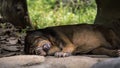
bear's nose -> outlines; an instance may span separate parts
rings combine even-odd
[[[49,44],[44,44],[43,46],[43,50],[48,51],[50,49],[51,45]]]

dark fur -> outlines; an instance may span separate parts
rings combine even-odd
[[[25,42],[25,52],[26,54],[30,54],[47,55],[54,55],[58,57],[63,57],[75,54],[88,54],[86,53],[93,54],[106,55],[113,56],[117,56],[119,55],[117,50],[120,48],[120,41],[118,37],[116,35],[112,29],[108,28],[105,27],[100,25],[81,24],[79,25],[70,25],[60,26],[50,27],[43,29],[36,30],[32,31],[29,31],[26,37]],[[44,40],[48,40],[44,43],[49,43],[49,45],[44,46],[46,47],[45,49],[49,49],[45,51],[44,48],[43,47],[41,52],[41,46],[42,48],[43,44],[41,44],[41,39]],[[36,49],[37,47],[37,52],[39,52],[39,54],[34,52],[36,51]],[[50,45],[50,49],[49,47]]]

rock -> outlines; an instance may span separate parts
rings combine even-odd
[[[109,58],[94,58],[82,56],[73,56],[62,58],[57,58],[49,56],[50,57],[46,57],[46,61],[39,65],[34,65],[29,67],[32,68],[89,68],[96,63],[104,60],[107,60]]]
[[[3,35],[4,30],[2,29],[4,28],[0,28],[0,35]]]
[[[72,57],[60,58],[48,57],[46,58],[46,62],[43,63],[44,67],[42,68],[62,68],[60,67],[65,68],[88,68],[92,66],[94,64],[98,62],[97,60],[89,57],[79,56],[70,56]],[[47,64],[47,65],[44,64],[48,63]],[[51,62],[50,63],[50,61],[51,61]],[[42,65],[42,64],[41,63],[41,65]],[[48,66],[50,67],[47,67]]]
[[[0,68],[26,68],[27,67],[28,68],[30,66],[40,64],[45,61],[45,58],[42,56],[30,55],[32,56],[28,55],[21,55],[17,56],[13,56],[9,57],[0,58]]]
[[[14,52],[10,53],[7,53],[3,55],[0,55],[0,59],[2,57],[7,57],[16,55],[16,53]]]
[[[102,61],[108,59],[106,58],[95,58],[80,56],[73,56],[62,58],[58,58],[51,56],[45,57],[45,58],[40,56],[30,55],[23,55],[21,56],[16,56],[8,57],[0,58],[0,68],[89,68],[93,65],[101,60]]]
[[[94,58],[82,56],[69,56],[71,57],[60,58],[50,57],[46,57],[46,61],[40,65],[38,66],[43,66],[39,68],[89,68],[94,64],[100,61],[106,60],[108,58]],[[34,68],[34,67],[33,66],[33,68]],[[36,68],[36,67],[35,66],[35,68]],[[37,68],[38,68],[38,67],[37,66]]]
[[[17,44],[18,40],[16,37],[11,37],[7,39],[9,44]]]
[[[4,23],[6,24],[1,23],[0,26],[0,57],[9,56],[13,55],[12,56],[14,55],[23,54],[22,51],[23,53],[24,43],[24,38],[26,34],[22,32],[22,29],[20,32],[20,29],[16,29],[13,25],[9,23]]]
[[[115,58],[107,60],[97,63],[90,68],[120,68],[120,58]]]
[[[2,48],[0,46],[0,55],[2,52]]]
[[[19,46],[12,45],[14,46],[10,45],[2,45],[1,48],[5,50],[14,52],[19,51],[20,51]]]

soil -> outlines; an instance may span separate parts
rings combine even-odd
[[[6,57],[10,56],[23,54],[24,42],[24,38],[26,34],[23,30],[17,29],[11,24],[9,23],[4,24],[6,23],[2,24],[4,23],[0,23],[0,57]]]

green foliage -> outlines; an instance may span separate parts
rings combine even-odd
[[[74,5],[73,3],[71,7],[71,4],[65,6],[64,7],[62,2],[60,2],[59,8],[57,5],[59,4],[56,4],[56,0],[27,0],[28,2],[28,7],[30,15],[31,20],[32,18],[33,25],[39,27],[37,28],[42,28],[50,26],[62,25],[71,24],[87,23],[92,24],[96,15],[96,5],[94,1],[95,0],[88,0],[92,2],[89,3],[85,2],[82,0],[81,0],[77,3],[78,4],[74,6]]]

